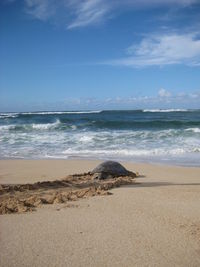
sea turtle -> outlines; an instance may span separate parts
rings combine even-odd
[[[92,170],[91,174],[93,175],[94,179],[104,179],[117,177],[122,176],[130,176],[134,178],[137,176],[136,173],[129,171],[119,163],[114,161],[105,161],[97,166],[97,167]]]

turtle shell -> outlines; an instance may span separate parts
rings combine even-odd
[[[106,173],[111,175],[122,176],[120,175],[125,176],[130,174],[130,172],[128,170],[119,163],[114,161],[105,161],[97,166],[97,167],[93,169],[91,173],[93,174],[98,173]]]

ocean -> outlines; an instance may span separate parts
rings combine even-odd
[[[0,159],[71,159],[76,158],[125,160],[137,162],[163,163],[190,166],[200,166],[200,110],[187,110],[126,110],[104,111],[83,111],[33,112],[11,113],[0,113]]]

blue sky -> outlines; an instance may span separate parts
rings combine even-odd
[[[200,0],[128,0],[121,1],[115,0],[59,0],[1,0],[0,7],[0,111],[64,110],[161,108],[200,108]]]

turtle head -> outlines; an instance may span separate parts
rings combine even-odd
[[[132,176],[130,177],[135,178],[139,176],[139,173],[137,171],[136,173],[131,171],[129,171],[129,176]]]

